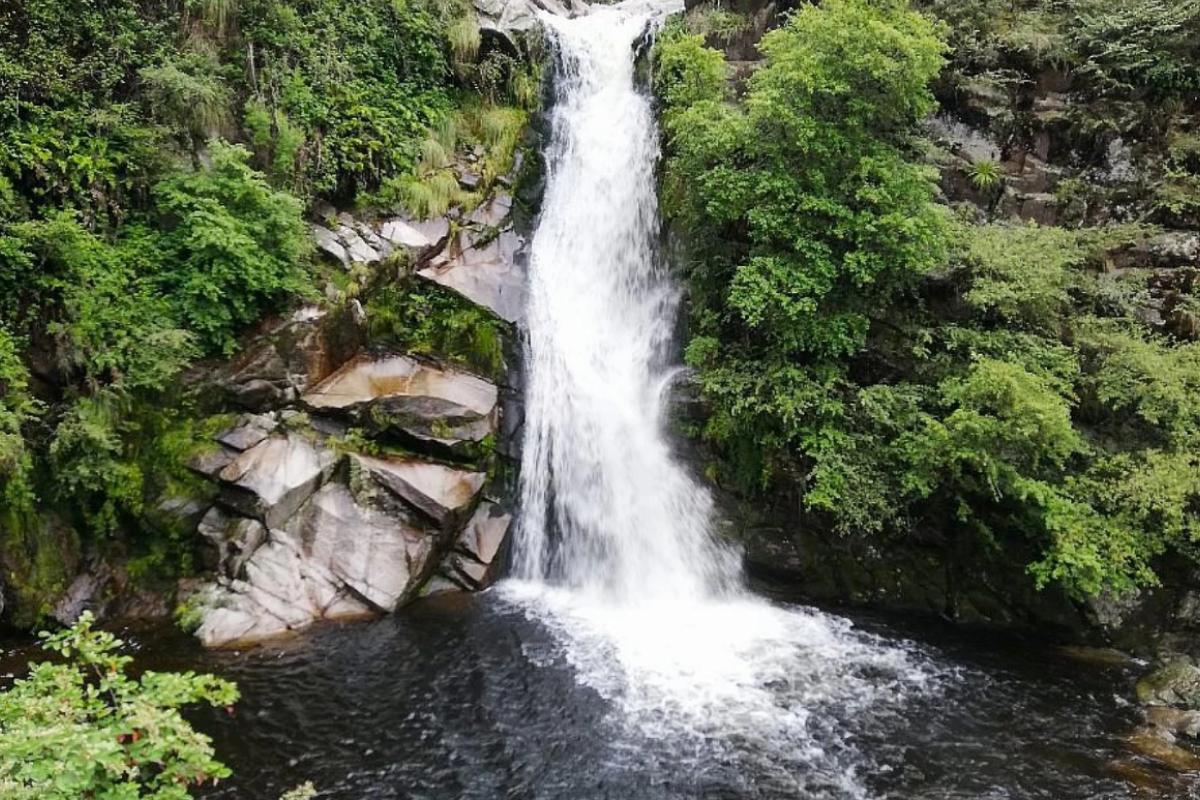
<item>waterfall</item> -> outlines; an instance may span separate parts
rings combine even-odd
[[[522,522],[516,568],[523,578],[546,578],[616,599],[643,598],[649,592],[692,599],[726,586],[735,573],[734,559],[717,545],[710,532],[711,500],[674,460],[663,432],[663,402],[672,374],[669,349],[677,299],[656,249],[659,223],[655,190],[657,132],[649,98],[635,87],[632,46],[663,4],[636,10],[601,8],[580,19],[545,16],[558,56],[544,212],[532,241],[528,329],[530,338],[527,428],[522,474]]]
[[[835,714],[870,715],[930,686],[928,669],[907,645],[890,645],[853,629],[847,621],[806,609],[774,605],[741,589],[738,558],[714,537],[712,499],[673,456],[662,417],[674,369],[672,337],[679,297],[656,246],[659,226],[655,188],[658,136],[651,102],[635,81],[634,44],[646,30],[678,7],[676,0],[629,0],[614,6],[595,6],[577,18],[542,16],[557,57],[544,205],[530,248],[526,425],[521,481],[521,522],[514,549],[514,576],[499,591],[553,630],[580,682],[612,702],[622,736],[634,737],[630,751],[643,752],[646,742],[668,743],[673,764],[725,764],[756,775],[756,787],[773,787],[790,796],[865,796],[859,774],[866,757],[840,735]]]

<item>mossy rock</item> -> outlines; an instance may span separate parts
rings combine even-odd
[[[1169,661],[1137,682],[1136,691],[1138,702],[1149,705],[1159,705],[1178,706],[1195,709],[1200,707],[1200,669],[1187,658],[1181,657]]]

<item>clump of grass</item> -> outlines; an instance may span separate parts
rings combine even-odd
[[[473,62],[479,52],[482,42],[481,32],[476,18],[473,12],[467,12],[450,24],[445,31],[452,55],[456,65],[462,67]]]

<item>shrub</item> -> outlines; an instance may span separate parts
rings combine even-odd
[[[136,680],[127,673],[132,658],[119,652],[123,643],[111,634],[95,629],[89,612],[73,626],[57,634],[42,634],[44,649],[61,657],[59,661],[32,664],[28,675],[0,694],[0,794],[13,800],[76,800],[81,797],[163,800],[187,800],[193,787],[228,776],[230,771],[215,758],[210,739],[192,728],[180,713],[180,708],[201,703],[217,707],[232,705],[239,697],[234,684],[209,675],[145,672]]]

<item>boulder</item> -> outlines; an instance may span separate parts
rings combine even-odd
[[[349,588],[360,598],[379,611],[392,611],[405,599],[413,595],[427,574],[436,532],[419,526],[402,517],[359,503],[347,487],[337,483],[331,483],[318,492],[287,527],[287,533],[300,543],[308,559],[324,568],[341,584]]]
[[[205,585],[185,603],[199,611],[201,622],[195,633],[205,646],[216,647],[251,642],[301,629],[322,618],[339,618],[371,614],[372,610],[317,564],[306,557],[294,539],[287,537],[274,537],[255,552],[247,564],[245,580],[223,580]]]
[[[483,243],[469,234],[462,234],[424,268],[417,271],[417,275],[455,291],[467,299],[487,309],[506,322],[515,323],[523,317],[526,299],[526,285],[525,272],[517,257],[524,243],[521,237],[511,231],[506,231]]]
[[[350,256],[345,247],[341,243],[337,234],[321,225],[312,224],[311,228],[314,242],[320,252],[324,252],[344,267],[348,267],[351,261]]]
[[[440,526],[450,523],[471,505],[486,480],[486,473],[456,469],[440,464],[410,459],[387,459],[356,455],[351,459],[358,468]]]
[[[219,445],[210,447],[208,446],[192,455],[186,462],[186,467],[201,477],[215,481],[220,472],[239,456],[239,451],[229,447]]]
[[[239,419],[235,427],[217,436],[216,441],[226,447],[239,452],[243,452],[255,446],[268,437],[277,428],[277,423],[271,415],[247,414]]]
[[[411,221],[399,217],[383,222],[380,236],[394,247],[406,249],[415,260],[419,260],[438,247],[444,241],[449,229],[448,220],[440,219],[424,223]]]
[[[467,222],[491,228],[500,228],[510,219],[512,208],[512,197],[506,193],[499,193],[478,206],[467,218]]]
[[[222,483],[221,502],[243,514],[259,519],[271,528],[277,527],[289,518],[329,475],[337,459],[333,452],[319,447],[295,432],[280,436],[272,436],[243,453],[218,474]]]
[[[1153,729],[1143,728],[1134,732],[1126,741],[1134,751],[1168,769],[1177,772],[1189,772],[1200,771],[1200,756],[1190,750],[1176,744],[1173,737]]]
[[[346,252],[350,263],[373,263],[381,260],[381,254],[367,243],[355,228],[350,225],[342,224],[337,229],[336,233]]]
[[[490,38],[498,39],[506,49],[515,55],[521,51],[520,43],[524,35],[539,27],[538,12],[542,11],[567,17],[586,12],[587,4],[578,0],[473,0],[481,31]]]
[[[512,518],[510,514],[506,513],[496,504],[489,501],[483,501],[459,536],[454,547],[482,564],[489,565],[493,563],[508,532]]]
[[[303,397],[302,401],[314,412],[342,414],[376,433],[389,430],[423,440],[453,447],[466,442],[479,442],[496,430],[498,391],[494,384],[464,372],[437,369],[407,356],[389,356],[380,358],[364,355],[349,362]]]
[[[1200,711],[1178,709],[1162,706],[1151,706],[1145,709],[1145,719],[1148,726],[1165,732],[1173,736],[1183,736],[1194,739],[1200,738]]]
[[[456,540],[443,568],[453,579],[472,589],[483,589],[495,579],[498,554],[510,527],[512,517],[491,501],[483,501],[479,506]]]
[[[1137,682],[1136,691],[1138,701],[1146,705],[1177,706],[1200,709],[1200,669],[1187,658],[1181,656],[1168,661]]]

